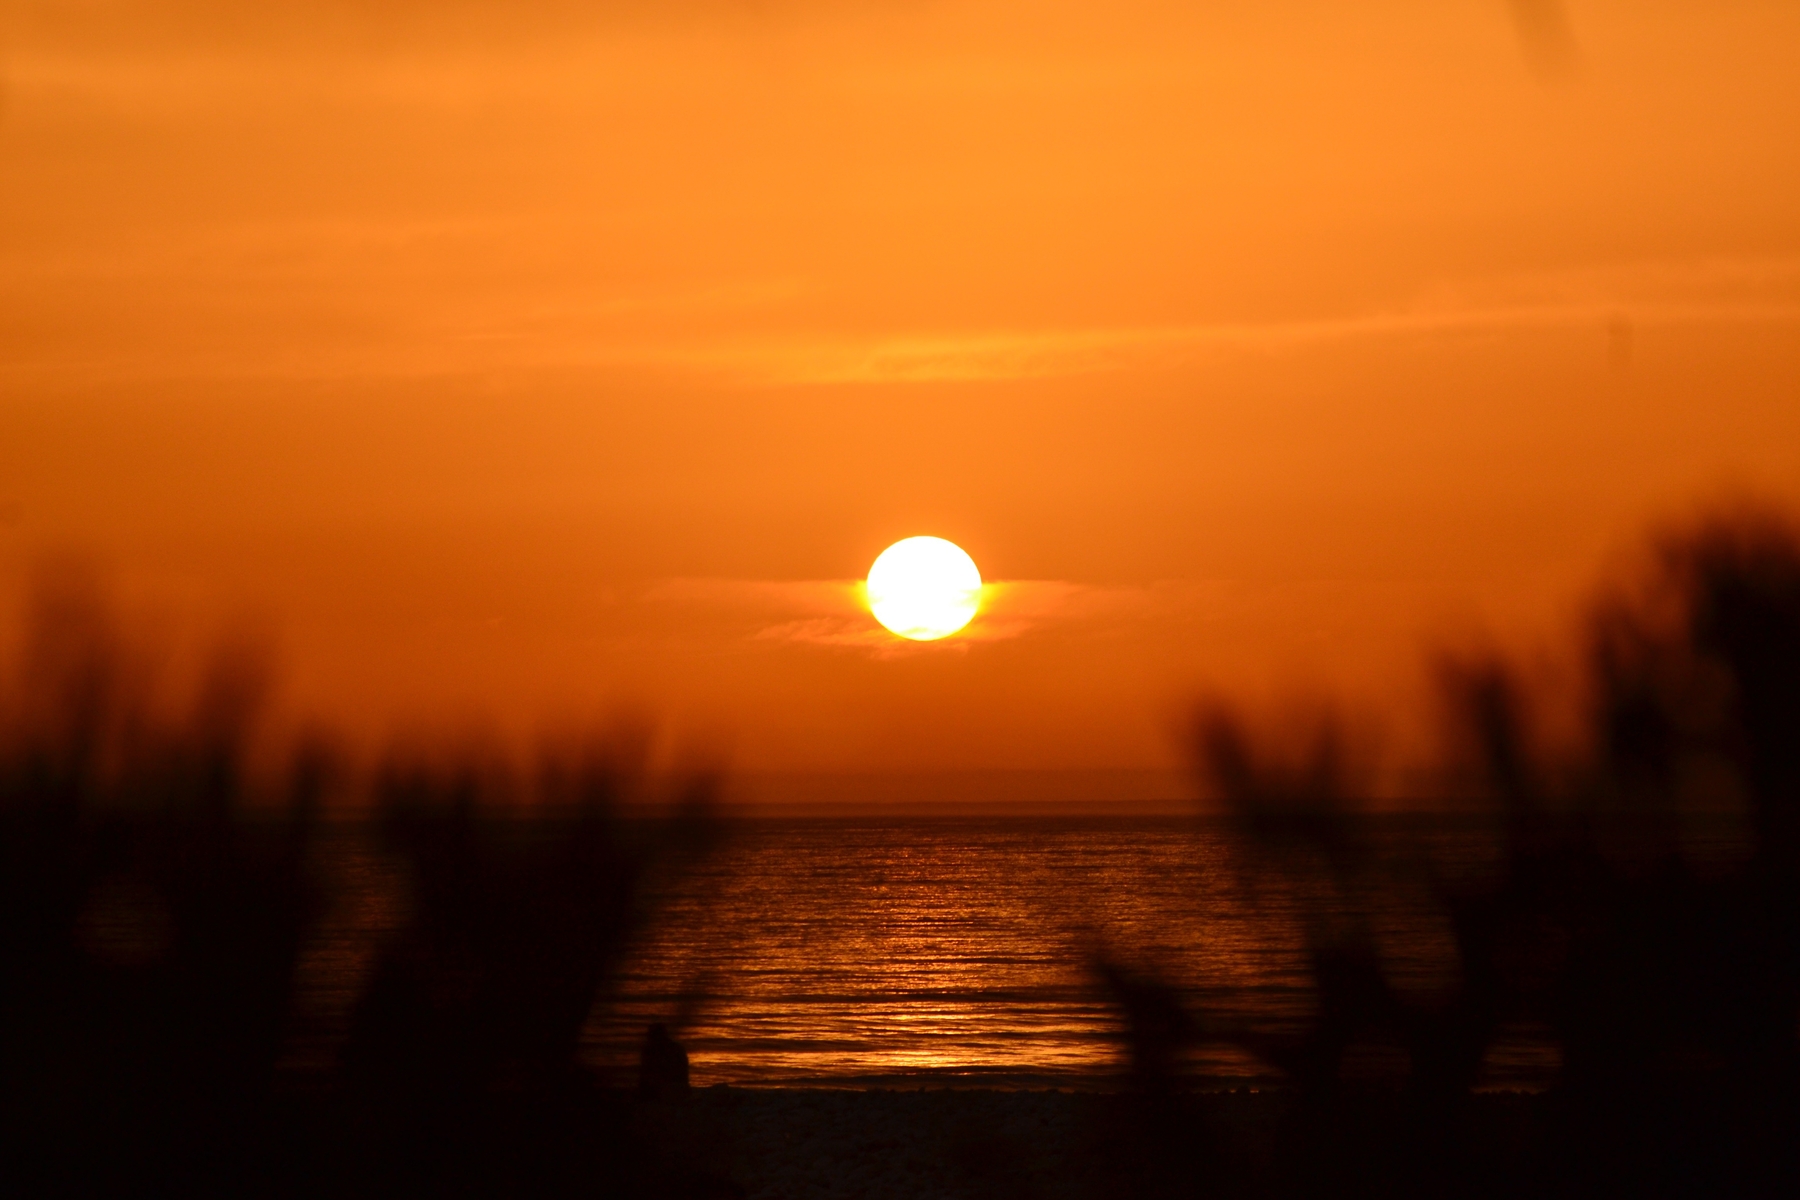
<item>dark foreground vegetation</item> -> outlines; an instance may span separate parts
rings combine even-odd
[[[930,1136],[954,1168],[943,1187],[966,1196],[1642,1196],[1800,1195],[1800,543],[1779,520],[1755,515],[1708,523],[1666,543],[1651,579],[1601,605],[1589,626],[1577,733],[1553,744],[1538,734],[1548,702],[1502,662],[1465,661],[1445,669],[1461,801],[1499,830],[1495,870],[1463,875],[1373,855],[1345,742],[1330,726],[1257,730],[1224,708],[1205,713],[1194,731],[1200,763],[1235,818],[1245,885],[1279,871],[1317,899],[1310,934],[1318,1018],[1291,1038],[1259,1034],[1186,1004],[1171,983],[1112,959],[1095,966],[1131,1034],[1134,1085],[1128,1095],[1045,1105],[1042,1125],[1001,1122],[1005,1101],[946,1101],[930,1111],[962,1115]],[[0,1171],[25,1194],[730,1196],[745,1190],[720,1130],[795,1154],[796,1130],[750,1120],[782,1108],[723,1093],[685,1099],[685,1057],[665,1031],[650,1036],[639,1089],[602,1088],[577,1056],[581,1027],[608,998],[657,871],[678,870],[714,836],[708,780],[696,775],[653,821],[624,815],[644,787],[641,757],[615,738],[574,744],[511,773],[470,760],[392,759],[359,784],[323,744],[298,744],[272,769],[250,763],[259,679],[252,657],[222,654],[179,719],[160,718],[132,679],[93,592],[54,586],[40,594],[0,755]],[[294,994],[301,955],[331,896],[315,850],[334,793],[366,789],[373,849],[404,868],[406,912],[377,954],[322,1069],[293,1069]],[[1454,945],[1455,979],[1426,996],[1397,985],[1369,921],[1381,888],[1431,887]],[[1482,1062],[1510,1028],[1543,1029],[1562,1053],[1556,1086],[1536,1097],[1479,1094]],[[1242,1046],[1286,1081],[1261,1095],[1194,1095],[1179,1076],[1183,1053],[1208,1040]],[[902,1195],[874,1169],[897,1143],[850,1132],[838,1140],[857,1150],[830,1193]],[[1733,829],[1730,854],[1695,855],[1691,830],[1705,824]],[[830,1112],[908,1108],[872,1098]]]
[[[330,897],[318,854],[328,798],[350,781],[327,746],[302,742],[272,770],[251,769],[261,676],[255,656],[227,650],[216,657],[186,712],[170,719],[135,678],[97,591],[76,578],[45,585],[36,597],[0,766],[0,1117],[6,1131],[2,1173],[14,1195],[599,1195],[697,1189],[634,1151],[628,1097],[600,1087],[576,1059],[580,1031],[608,987],[642,911],[646,878],[701,851],[712,833],[710,780],[696,774],[649,819],[625,811],[646,801],[640,751],[620,737],[588,739],[542,755],[527,778],[478,761],[391,760],[366,785],[375,819],[359,833],[404,869],[406,914],[378,953],[324,1074],[278,1070],[292,1033],[297,962]]]
[[[1498,869],[1469,876],[1396,866],[1371,854],[1347,741],[1331,723],[1254,732],[1227,708],[1205,711],[1194,730],[1198,761],[1236,819],[1245,878],[1281,871],[1315,899],[1309,934],[1319,1013],[1310,1030],[1286,1040],[1255,1035],[1182,1008],[1166,985],[1102,965],[1130,1023],[1143,1110],[1131,1129],[1140,1195],[1261,1192],[1285,1195],[1800,1195],[1800,546],[1791,527],[1766,514],[1715,520],[1664,541],[1650,577],[1600,603],[1587,630],[1578,729],[1559,751],[1545,749],[1538,717],[1557,697],[1536,694],[1502,661],[1462,661],[1444,669],[1463,802],[1498,828]],[[1269,1158],[1246,1158],[1241,1139],[1173,1093],[1178,1049],[1206,1038],[1238,1043],[1289,1079]],[[1455,980],[1423,1000],[1396,987],[1366,915],[1380,889],[1417,883],[1427,875],[1454,944]],[[1561,1051],[1561,1073],[1548,1094],[1509,1102],[1475,1093],[1484,1058],[1510,1025],[1542,1029]],[[1728,853],[1697,853],[1696,831],[1727,832]]]

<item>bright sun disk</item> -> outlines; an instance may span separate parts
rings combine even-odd
[[[980,604],[982,581],[977,567],[968,554],[949,540],[930,536],[914,536],[895,543],[880,554],[870,569],[866,586],[871,612],[884,627],[904,638],[922,641],[941,639],[959,631],[973,618]]]

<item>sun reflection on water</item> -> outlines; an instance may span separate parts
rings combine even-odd
[[[670,901],[629,971],[623,1005],[590,1029],[596,1056],[623,1056],[651,1015],[672,1005],[688,980],[711,979],[718,993],[686,1033],[698,1081],[738,1083],[902,1083],[924,1077],[1080,1086],[1116,1079],[1121,1069],[1121,1019],[1088,970],[1097,947],[1127,954],[1188,990],[1217,1017],[1271,1030],[1298,1028],[1315,1010],[1299,895],[1267,884],[1247,890],[1218,829],[1174,819],[1005,821],[937,819],[907,822],[775,821],[745,823],[733,849]],[[1398,987],[1440,987],[1450,970],[1450,945],[1428,896],[1396,906],[1378,921]],[[1193,1070],[1229,1079],[1266,1073],[1267,1068],[1224,1046],[1196,1051]]]

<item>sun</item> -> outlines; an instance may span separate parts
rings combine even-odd
[[[880,554],[869,571],[866,588],[871,612],[884,627],[901,637],[920,641],[939,640],[963,629],[975,615],[980,605],[982,581],[972,557],[952,542],[933,536],[914,536],[895,543]]]

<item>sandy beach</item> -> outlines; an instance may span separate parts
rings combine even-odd
[[[939,1090],[891,1091],[768,1089],[717,1086],[696,1091],[684,1101],[640,1106],[636,1114],[637,1129],[655,1146],[655,1158],[674,1174],[733,1184],[757,1200],[787,1197],[950,1197],[1001,1194],[1067,1197],[1094,1195],[1108,1159],[1107,1133],[1128,1109],[1127,1097],[1089,1093]],[[1260,1096],[1209,1098],[1222,1104],[1273,1113]]]
[[[1153,1105],[1134,1095],[1062,1091],[765,1089],[719,1086],[697,1090],[681,1101],[640,1105],[634,1128],[682,1194],[752,1197],[757,1200],[857,1197],[921,1200],[927,1197],[1094,1197],[1129,1190],[1148,1173],[1172,1168],[1192,1180],[1208,1161],[1218,1165],[1228,1186],[1266,1175],[1275,1157],[1279,1131],[1293,1101],[1286,1091],[1197,1092]],[[1535,1098],[1521,1093],[1492,1093],[1474,1098],[1475,1139],[1502,1154],[1530,1139]],[[1393,1096],[1371,1095],[1365,1111],[1372,1120],[1385,1123]]]

